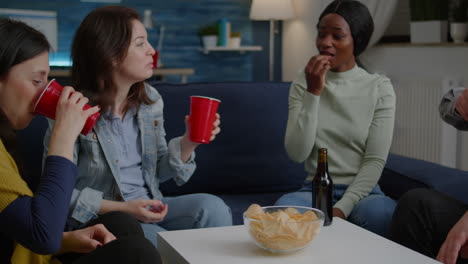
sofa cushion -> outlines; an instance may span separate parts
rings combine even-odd
[[[400,155],[390,154],[387,161],[386,168],[386,172],[384,171],[383,177],[389,177],[396,176],[396,179],[392,179],[394,185],[400,184],[400,193],[413,187],[423,187],[424,185],[446,194],[467,204],[468,204],[468,197],[467,193],[468,189],[468,172],[466,171],[451,168],[434,163],[412,158],[405,157]],[[398,177],[398,175],[406,177],[412,180],[410,186],[407,185],[409,181],[405,180],[400,182],[401,177]],[[392,175],[385,175],[385,173],[389,173]],[[423,184],[420,186],[416,185]]]
[[[184,116],[189,114],[190,96],[197,95],[213,97],[221,100],[219,111],[221,118],[221,132],[211,144],[199,146],[196,151],[197,168],[189,183],[177,188],[173,181],[169,181],[162,185],[163,192],[167,195],[173,195],[196,192],[223,193],[248,193],[293,191],[300,187],[306,176],[303,165],[292,162],[287,156],[284,146],[284,136],[288,112],[288,105],[289,83],[247,82],[224,83],[205,83],[175,84],[159,83],[154,85],[165,102],[164,109],[166,140],[184,134]]]

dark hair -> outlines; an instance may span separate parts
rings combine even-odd
[[[140,20],[140,17],[134,9],[122,6],[107,6],[98,8],[89,13],[79,27],[75,35],[72,46],[71,57],[73,62],[72,69],[72,82],[76,89],[83,92],[87,96],[95,103],[101,106],[101,111],[105,112],[112,109],[112,103],[117,93],[117,89],[112,77],[113,70],[115,63],[120,64],[126,56],[131,41],[133,20]],[[127,96],[127,102],[124,108],[124,113],[134,106],[139,107],[142,103],[147,104],[153,103],[146,93],[143,80],[132,85]]]
[[[323,17],[331,13],[337,14],[344,18],[344,19],[349,25],[354,45],[354,49],[353,53],[355,57],[359,56],[366,48],[369,42],[373,32],[374,28],[374,23],[371,15],[368,9],[365,5],[358,1],[351,0],[335,0],[327,6],[320,16],[319,19],[319,24]]]
[[[0,18],[0,79],[4,80],[7,78],[12,67],[37,56],[44,52],[48,52],[51,48],[49,43],[46,38],[42,33],[22,22],[13,20],[6,18]],[[20,172],[21,177],[33,188],[35,183],[30,174],[25,173],[26,169],[20,157],[20,153],[16,143],[16,134],[10,122],[4,112],[0,108],[0,138],[9,154],[13,157]]]
[[[6,18],[0,18],[0,79],[6,79],[12,67],[50,50],[50,45],[46,38],[42,33],[22,22],[13,20]],[[10,144],[13,144],[15,134],[11,125],[6,115],[0,109],[0,139],[4,142],[5,146],[10,153],[12,152],[12,148]]]

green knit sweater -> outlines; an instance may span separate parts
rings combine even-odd
[[[334,183],[349,185],[343,197],[333,206],[342,210],[347,217],[356,204],[368,195],[378,182],[386,161],[391,143],[393,132],[396,99],[392,85],[389,79],[381,75],[370,74],[357,66],[347,72],[327,72],[325,86],[319,97],[307,92],[305,75],[302,71],[290,87],[289,104],[289,113],[285,141],[285,146],[290,158],[297,162],[304,162],[309,181],[315,175],[319,148],[328,148],[329,161],[329,172]]]

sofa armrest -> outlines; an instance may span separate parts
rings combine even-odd
[[[399,172],[389,168],[385,167],[383,171],[380,179],[379,184],[383,192],[388,196],[397,201],[403,194],[412,189],[419,188],[428,188],[428,185],[412,178],[407,175],[401,174]]]
[[[468,187],[468,172],[463,170],[455,169],[440,165],[435,163],[389,153],[386,165],[379,183],[386,194],[397,200],[402,194],[411,189],[419,187],[427,187],[447,194],[452,197],[468,204],[468,197],[466,194]]]

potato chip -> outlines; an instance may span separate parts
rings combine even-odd
[[[261,219],[258,217],[264,214],[264,213],[260,205],[256,204],[252,204],[248,209],[245,214],[248,217],[252,219],[257,219],[257,220]]]

